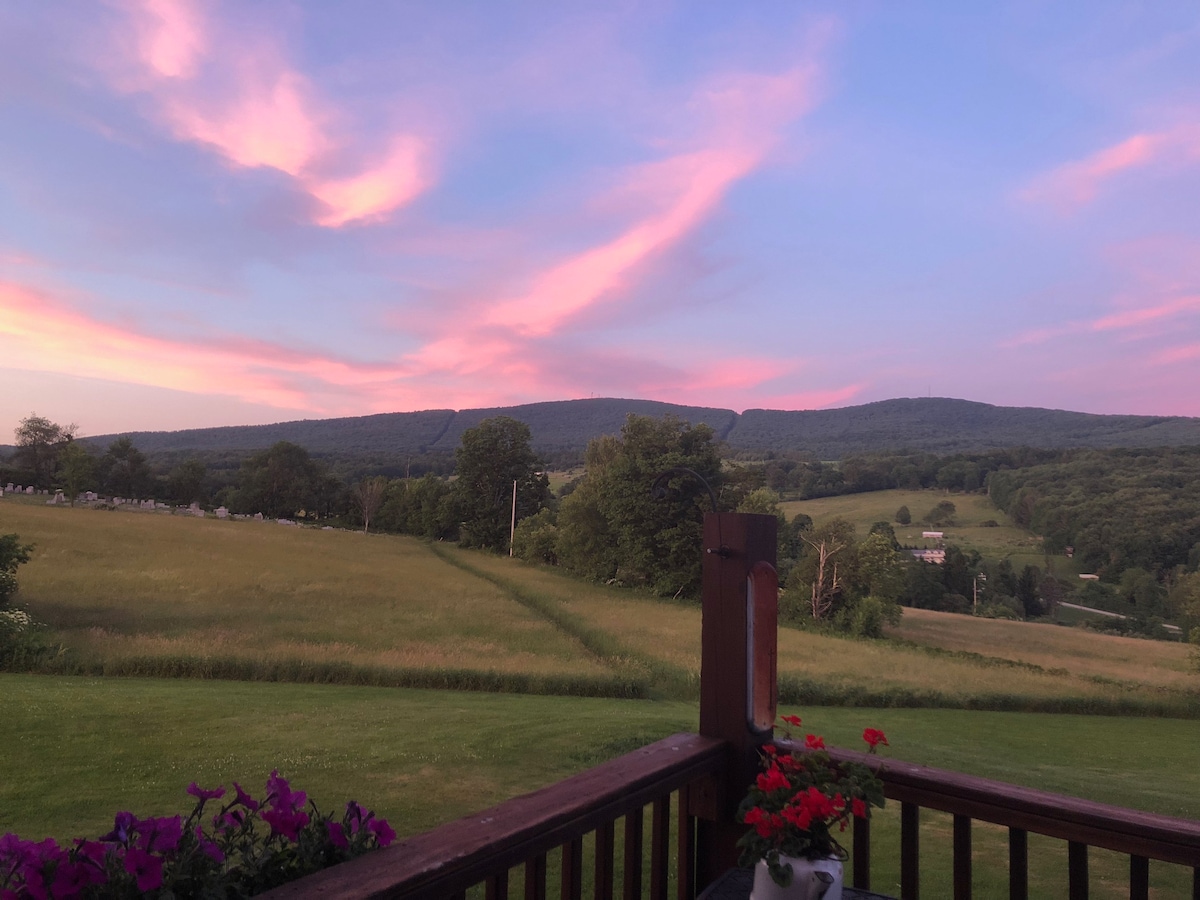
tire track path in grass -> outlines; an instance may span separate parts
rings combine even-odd
[[[460,554],[449,552],[433,544],[428,544],[430,551],[444,562],[495,586],[507,596],[576,641],[597,660],[621,673],[632,670],[636,680],[645,686],[648,696],[665,699],[696,699],[699,695],[699,683],[684,669],[626,647],[610,633],[594,627],[582,617],[564,608],[561,602],[543,593],[528,590],[518,583],[477,568],[460,558]]]

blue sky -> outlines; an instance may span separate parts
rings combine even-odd
[[[264,2],[249,4],[157,0],[39,5],[0,1],[0,436],[33,411],[92,434],[606,396],[636,397],[735,408],[819,408],[925,394],[1104,413],[1200,415],[1200,7],[1193,3],[796,3],[482,4]]]

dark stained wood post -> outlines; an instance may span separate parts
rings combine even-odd
[[[772,737],[776,700],[777,577],[776,572],[777,518],[766,514],[710,513],[705,516],[702,596],[703,608],[701,677],[700,734],[726,741],[730,749],[727,765],[708,790],[693,792],[689,799],[690,811],[697,816],[697,890],[701,890],[738,862],[736,843],[747,827],[736,822],[736,809],[757,772],[758,748]]]

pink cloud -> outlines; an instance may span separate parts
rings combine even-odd
[[[795,373],[795,362],[758,357],[720,358],[715,351],[689,354],[686,364],[673,365],[633,354],[615,356],[604,350],[560,348],[553,344],[499,334],[489,339],[478,334],[431,342],[419,351],[394,361],[366,362],[345,359],[267,341],[220,335],[184,340],[164,337],[132,324],[116,325],[85,314],[76,303],[14,283],[0,281],[0,355],[6,367],[165,388],[206,396],[225,396],[256,404],[320,415],[352,415],[408,409],[491,406],[592,394],[644,396],[674,401],[739,408],[763,405],[762,386]],[[767,405],[825,406],[858,393],[859,386],[767,397]]]
[[[1123,173],[1170,159],[1179,159],[1188,162],[1200,156],[1200,135],[1193,126],[1182,126],[1163,131],[1136,134],[1079,160],[1067,163],[1036,178],[1019,195],[1024,201],[1049,204],[1064,213],[1071,213],[1092,202],[1105,184]]]
[[[190,77],[206,47],[206,36],[201,17],[193,4],[179,0],[142,0],[140,7],[132,7],[139,53],[143,62],[156,73],[166,78]]]
[[[1099,331],[1135,328],[1144,324],[1193,312],[1200,312],[1200,295],[1194,295],[1179,298],[1150,307],[1144,307],[1111,314],[1089,323],[1092,329]]]
[[[328,212],[318,215],[317,223],[329,227],[339,227],[350,222],[367,222],[378,218],[408,203],[423,191],[429,184],[429,168],[425,159],[429,149],[424,143],[411,136],[401,136],[394,139],[388,158],[381,165],[350,178],[324,180],[310,179],[305,182],[310,192],[328,207]]]
[[[635,282],[640,266],[683,239],[712,213],[732,185],[760,166],[777,141],[779,130],[813,105],[817,67],[807,64],[780,75],[742,75],[725,77],[699,90],[692,102],[703,146],[634,167],[624,175],[611,197],[598,199],[598,205],[649,207],[615,237],[565,259],[529,279],[532,287],[521,295],[492,304],[483,321],[489,325],[501,325],[527,336],[543,337],[555,333],[583,311],[620,296]]]
[[[1200,358],[1200,343],[1194,343],[1168,349],[1155,355],[1152,361],[1162,364],[1171,364],[1188,361]]]
[[[379,139],[379,146],[346,138],[355,131],[338,108],[326,100],[306,76],[287,62],[276,34],[229,26],[216,17],[206,18],[194,3],[145,0],[128,8],[144,76],[135,82],[120,79],[122,88],[150,95],[153,112],[177,139],[207,146],[238,168],[272,168],[293,177],[300,188],[321,202],[313,218],[315,224],[333,228],[379,220],[410,202],[431,184],[431,138],[410,132],[396,132]],[[346,171],[342,160],[371,159],[383,160]]]

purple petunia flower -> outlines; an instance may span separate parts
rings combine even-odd
[[[182,817],[177,815],[173,817],[151,817],[137,822],[137,829],[140,835],[138,843],[141,849],[156,853],[176,851],[182,838]]]
[[[243,805],[252,812],[258,810],[260,805],[251,795],[244,791],[242,787],[236,782],[232,782],[236,792],[236,803]]]
[[[326,822],[328,837],[333,846],[339,849],[345,850],[349,850],[349,843],[342,824],[331,821]]]
[[[201,851],[212,860],[219,863],[224,861],[226,857],[225,854],[217,844],[206,838],[201,828],[198,824],[194,830],[194,835]]]
[[[379,847],[387,847],[394,841],[396,834],[385,819],[374,819],[366,825],[370,831],[375,834]]]
[[[305,813],[290,809],[282,809],[274,808],[262,813],[262,819],[270,825],[272,830],[272,835],[279,834],[292,841],[298,840],[300,830],[309,823],[310,817]]]
[[[125,856],[124,863],[125,870],[136,877],[138,890],[144,893],[156,889],[162,885],[163,881],[162,871],[163,867],[162,859],[138,848],[130,848]]]
[[[269,802],[275,809],[295,811],[305,806],[307,798],[306,792],[301,791],[292,791],[287,780],[279,776],[277,770],[273,770],[266,784]]]
[[[137,823],[136,817],[130,812],[124,811],[116,813],[113,830],[99,838],[100,841],[124,844],[128,843]]]
[[[213,799],[219,799],[225,795],[225,789],[222,785],[215,789],[207,790],[199,787],[197,782],[192,782],[186,790],[187,793],[202,801]]]

